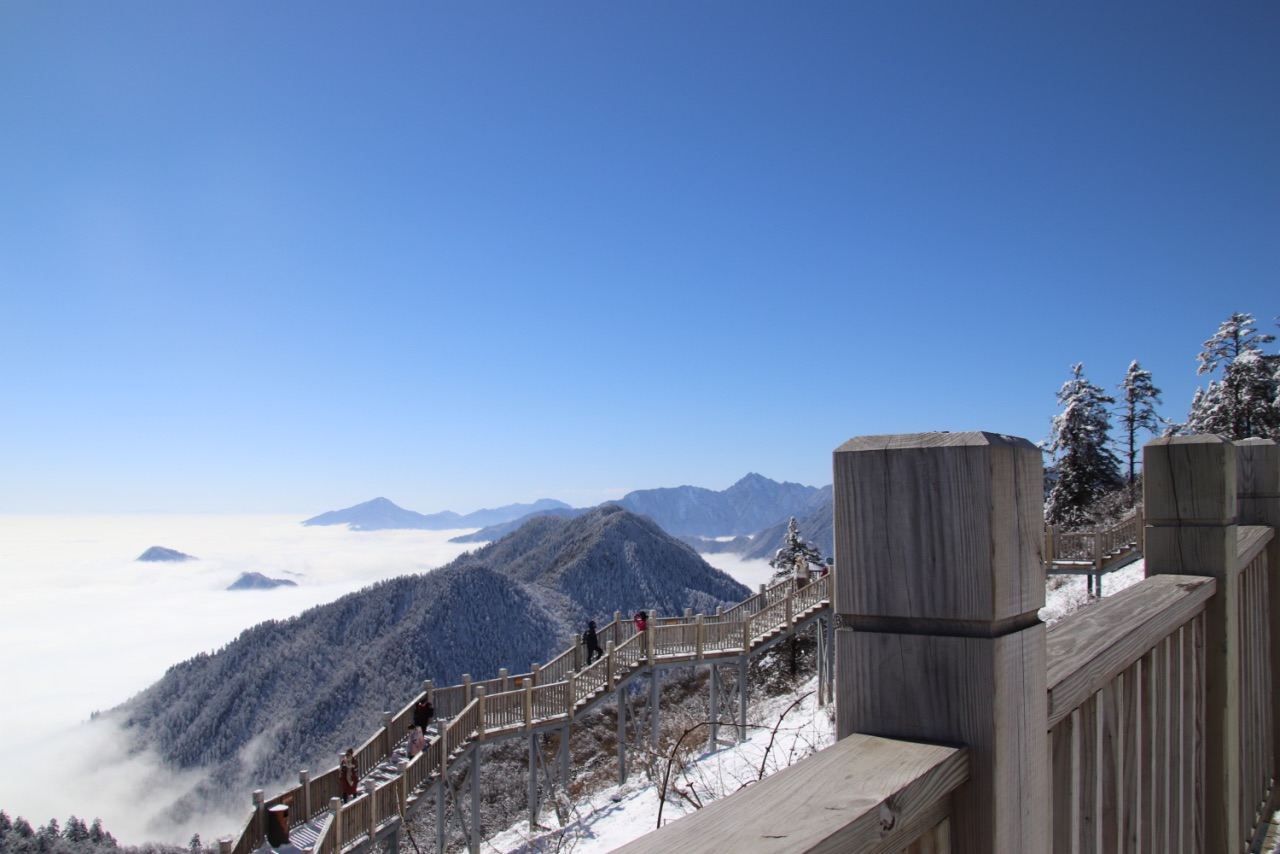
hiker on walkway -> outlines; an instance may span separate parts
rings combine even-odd
[[[425,748],[426,744],[426,739],[422,727],[415,724],[411,729],[408,736],[408,755],[409,759],[413,758]]]
[[[797,555],[796,559],[794,575],[797,590],[807,586],[810,581],[810,567],[808,559],[803,555]]]
[[[635,627],[637,633],[642,633],[646,631],[647,626],[648,616],[646,611],[640,610],[634,616]]]
[[[590,665],[594,660],[603,656],[603,651],[600,645],[596,630],[597,626],[595,621],[589,621],[587,629],[584,631],[582,639],[587,651],[588,660],[586,664]]]
[[[434,719],[435,715],[434,707],[429,698],[424,696],[415,706],[413,714],[413,724],[418,727],[425,733]]]
[[[353,748],[349,748],[342,756],[339,767],[342,799],[345,804],[349,799],[358,795],[359,772],[357,762],[354,756]]]

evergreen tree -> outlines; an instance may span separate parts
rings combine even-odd
[[[1117,387],[1123,392],[1119,419],[1122,428],[1128,465],[1128,482],[1131,503],[1134,497],[1135,472],[1138,449],[1138,433],[1144,430],[1153,434],[1160,428],[1161,420],[1154,410],[1154,404],[1160,403],[1161,390],[1153,385],[1151,372],[1141,369],[1139,361],[1135,360],[1130,365],[1124,379]]]
[[[791,517],[784,547],[778,550],[769,562],[775,571],[771,579],[776,582],[791,576],[795,569],[798,560],[802,558],[820,566],[824,561],[820,551],[801,537],[795,517]]]
[[[1255,319],[1250,313],[1236,313],[1232,314],[1219,328],[1211,338],[1203,343],[1204,350],[1198,355],[1199,367],[1197,373],[1202,375],[1211,373],[1224,363],[1229,364],[1246,352],[1259,350],[1260,345],[1275,341],[1275,335],[1257,332]]]
[[[1109,406],[1116,401],[1083,376],[1083,363],[1072,367],[1072,378],[1063,385],[1057,396],[1064,410],[1053,418],[1051,434],[1046,446],[1055,459],[1050,467],[1053,480],[1046,506],[1046,519],[1051,524],[1080,528],[1088,522],[1087,509],[1093,502],[1122,485],[1118,460],[1111,450]]]
[[[1204,343],[1204,348],[1198,357],[1200,375],[1221,371],[1221,378],[1210,382],[1205,390],[1197,389],[1184,430],[1189,433],[1214,434],[1233,440],[1256,437],[1280,439],[1280,356],[1262,354],[1259,345],[1274,342],[1275,336],[1257,331],[1252,314],[1236,313],[1221,325],[1213,337]]]

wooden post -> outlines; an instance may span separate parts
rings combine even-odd
[[[345,841],[342,836],[342,800],[338,797],[332,797],[329,803],[329,807],[333,817],[332,831],[335,842],[335,850],[341,850]]]
[[[398,796],[400,812],[401,816],[407,816],[408,807],[407,802],[407,798],[409,793],[407,776],[408,760],[401,758],[396,760],[396,765],[399,775]]]
[[[530,667],[532,683],[534,686],[540,684],[539,676],[540,672],[540,666],[538,662],[532,662]]]
[[[423,683],[423,691],[427,700],[433,702],[433,680],[425,680]]]
[[[953,841],[955,854],[1017,854],[1049,850],[1049,802],[1045,628],[1038,618],[1045,594],[1042,457],[1039,449],[1024,439],[983,432],[858,437],[834,452],[834,515],[837,584],[835,606],[844,626],[837,634],[837,734],[841,739],[854,733],[966,745],[971,750],[971,779],[954,794]]]
[[[309,820],[312,816],[311,791],[311,779],[309,770],[299,770],[299,782],[302,793],[302,802],[303,816],[299,817],[304,821]],[[292,815],[291,818],[299,818]]]
[[[533,708],[532,697],[533,683],[532,679],[526,678],[524,681],[524,695],[523,699],[526,730],[531,730],[533,719]]]
[[[1238,637],[1240,613],[1237,550],[1237,449],[1231,442],[1216,436],[1201,435],[1155,439],[1144,447],[1145,570],[1148,577],[1159,574],[1210,576],[1217,580],[1217,590],[1205,607],[1205,633],[1204,778],[1185,782],[1204,795],[1204,851],[1227,852],[1244,850],[1243,829],[1240,825],[1241,807],[1239,720],[1240,641]]]
[[[470,674],[464,673],[462,676],[462,680],[464,691],[464,696],[463,705],[464,707],[472,701],[472,678]]]
[[[1093,594],[1100,598],[1102,595],[1102,571],[1105,558],[1104,543],[1104,532],[1096,528],[1093,534],[1094,542],[1094,556],[1093,560],[1094,568],[1094,575]]]
[[[1046,525],[1044,533],[1045,542],[1044,545],[1044,560],[1046,564],[1046,569],[1050,569],[1055,555],[1054,551],[1055,529],[1053,525]]]
[[[607,644],[606,655],[607,687],[609,691],[613,691],[615,686],[614,669],[614,652],[615,646],[614,641],[610,640]]]
[[[383,715],[383,731],[384,741],[383,756],[391,756],[394,746],[394,741],[392,733],[392,725],[394,717],[393,712],[384,710]]]
[[[703,614],[699,614],[696,618],[696,645],[695,654],[696,660],[702,660],[704,657],[705,635],[705,622]]]
[[[232,837],[223,837],[218,839],[218,848],[219,854],[231,854],[234,844]]]
[[[793,627],[794,615],[793,593],[789,588],[785,597],[785,623],[787,631],[790,632]]]
[[[376,782],[372,778],[368,778],[363,781],[362,786],[363,790],[369,801],[369,820],[368,831],[370,840],[374,840],[376,836],[375,830],[378,822],[377,807],[377,799],[375,796]]]
[[[576,704],[576,671],[572,670],[567,675],[567,706],[566,713],[569,720],[573,721]]]
[[[482,685],[478,685],[474,688],[478,704],[477,713],[478,711],[477,739],[483,741],[486,736],[486,724],[485,720],[486,704],[486,688]]]
[[[265,808],[265,791],[261,789],[257,789],[252,792],[252,799],[257,816],[257,823],[258,833],[261,838],[265,840],[266,815]]]
[[[509,676],[508,669],[504,667],[499,669],[499,675],[501,686],[501,692],[505,692],[509,690]]]
[[[1270,707],[1273,751],[1280,753],[1280,445],[1269,439],[1253,438],[1235,442],[1238,457],[1237,496],[1238,522],[1242,525],[1262,525],[1271,527],[1277,530],[1266,548],[1271,671],[1271,698]],[[1270,768],[1273,777],[1280,779],[1280,754],[1271,758]]]

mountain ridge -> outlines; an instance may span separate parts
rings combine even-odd
[[[285,781],[299,768],[332,766],[340,749],[359,743],[377,727],[383,709],[398,708],[414,695],[425,678],[453,685],[465,671],[481,679],[557,655],[578,633],[587,618],[610,619],[613,612],[645,608],[661,613],[681,613],[686,607],[705,612],[744,599],[750,592],[650,521],[617,507],[604,507],[572,519],[539,516],[509,536],[425,574],[389,579],[287,620],[260,622],[215,653],[200,655],[171,667],[162,679],[101,717],[120,724],[134,749],[152,748],[169,767],[203,769],[202,782],[172,806],[175,816],[190,812],[203,801],[224,804],[254,788]]]

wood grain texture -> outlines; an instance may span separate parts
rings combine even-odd
[[[837,633],[837,675],[842,689],[837,708],[838,734],[857,732],[889,737],[965,744],[972,750],[972,782],[956,794],[957,810],[952,829],[957,851],[1039,851],[1047,849],[1049,832],[1048,730],[1045,703],[1032,699],[1044,697],[1044,627],[1039,625],[995,639],[843,631]],[[858,686],[844,694],[844,686]]]
[[[835,544],[837,573],[836,612],[862,616],[997,622],[1038,610],[1044,603],[1042,484],[1041,453],[1027,440],[990,433],[972,432],[859,437],[848,441],[834,452]]]
[[[622,854],[666,854],[670,852],[729,851],[757,853],[900,852],[945,819],[952,792],[968,777],[968,752],[962,749],[903,742],[869,736],[852,736],[803,761],[616,850]],[[917,821],[927,815],[929,820],[922,826]]]
[[[1105,598],[1049,627],[1046,642],[1047,657],[1048,725],[1052,727],[1173,632],[1203,610],[1217,587],[1212,578],[1164,575],[1150,578],[1113,596]]]
[[[1148,527],[1169,524],[1234,524],[1236,517],[1237,476],[1237,451],[1233,443],[1218,436],[1198,435],[1156,439],[1146,444],[1143,450],[1144,496],[1144,514]]]

